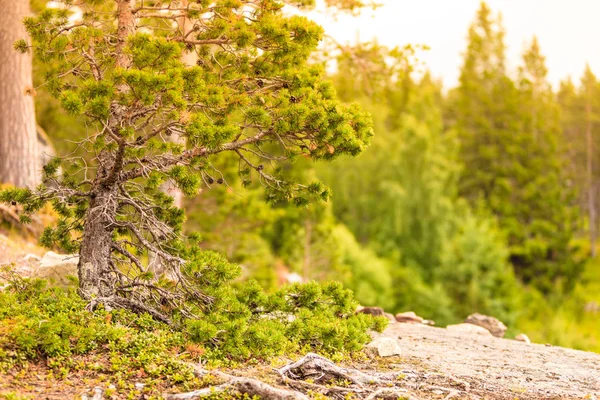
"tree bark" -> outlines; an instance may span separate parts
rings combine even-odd
[[[110,262],[112,247],[112,237],[113,223],[117,210],[117,203],[115,199],[116,189],[102,191],[91,200],[89,209],[86,216],[85,225],[80,251],[78,270],[79,284],[79,293],[82,298],[89,300],[96,298],[105,298],[114,296],[114,288],[115,278]]]
[[[0,0],[0,7],[2,11],[0,17],[0,182],[9,183],[19,187],[33,187],[39,183],[41,175],[39,160],[34,107],[32,77],[32,56],[30,52],[23,54],[15,50],[13,46],[18,39],[27,39],[28,36],[23,24],[23,19],[30,14],[29,0],[20,0],[14,1]],[[25,94],[28,89],[30,94]]]
[[[102,150],[98,158],[100,165],[93,186],[94,197],[91,201],[85,217],[85,226],[79,254],[78,274],[79,280],[79,293],[84,299],[91,300],[95,298],[104,298],[113,297],[115,290],[116,272],[111,264],[112,238],[118,207],[116,178],[122,167],[122,158],[124,149],[121,145],[117,151]],[[135,23],[132,12],[134,0],[117,0],[118,10],[117,42],[115,58],[117,68],[126,68],[130,62],[129,56],[124,51],[127,39],[135,30]],[[121,122],[122,112],[119,105],[115,103],[111,107],[111,116],[108,122],[108,129],[117,129]],[[126,85],[118,88],[122,92],[127,90]]]

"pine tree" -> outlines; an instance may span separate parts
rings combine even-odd
[[[1,200],[23,203],[26,217],[50,201],[61,216],[57,226],[46,230],[41,240],[48,245],[59,244],[68,250],[79,252],[79,294],[93,306],[100,304],[149,312],[155,317],[168,322],[171,310],[189,316],[188,300],[208,307],[218,297],[220,284],[235,276],[237,270],[217,255],[200,251],[193,238],[187,239],[180,234],[184,215],[158,187],[170,178],[184,194],[192,196],[202,187],[227,184],[224,174],[213,167],[216,160],[230,155],[244,181],[259,180],[267,189],[268,201],[286,200],[302,206],[312,199],[326,198],[330,192],[319,183],[301,184],[283,179],[280,166],[283,161],[303,154],[315,159],[332,159],[342,154],[356,155],[364,149],[372,135],[371,119],[356,106],[344,106],[337,101],[331,84],[323,79],[323,68],[306,63],[324,33],[320,27],[303,17],[282,15],[282,3],[272,0],[241,1],[235,0],[199,1],[182,8],[178,1],[157,3],[126,0],[104,3],[90,0],[77,3],[83,14],[77,22],[70,21],[71,1],[60,9],[48,9],[25,21],[37,57],[52,66],[45,85],[68,113],[81,116],[88,126],[88,136],[78,144],[94,157],[91,165],[78,158],[58,158],[45,167],[45,182],[53,184],[37,190],[13,190],[2,193]],[[178,287],[175,292],[155,284],[143,261],[149,252],[160,256]],[[181,60],[183,51],[197,52],[197,66],[188,67]],[[186,35],[173,22],[185,17],[194,27]],[[185,137],[186,145],[166,140],[173,134]],[[17,45],[23,53],[30,50],[24,41]],[[84,179],[77,179],[76,171],[86,170]],[[56,172],[61,165],[65,172],[60,178]]]
[[[482,2],[474,22],[469,29],[468,44],[459,80],[459,86],[451,96],[453,103],[450,118],[460,135],[461,147],[460,156],[468,170],[461,178],[461,193],[473,202],[480,198],[487,202],[493,202],[493,191],[498,190],[496,180],[505,179],[505,173],[490,170],[494,164],[501,162],[506,156],[500,143],[504,139],[510,139],[514,131],[519,130],[518,119],[517,91],[511,80],[505,74],[505,59],[504,32],[499,22],[495,20],[489,7]]]
[[[568,161],[570,176],[579,193],[579,205],[582,213],[580,219],[586,223],[579,230],[589,233],[591,254],[595,256],[595,245],[600,222],[597,215],[600,208],[600,199],[598,199],[599,181],[599,175],[597,155],[596,149],[600,146],[600,138],[598,134],[600,130],[600,83],[588,64],[583,74],[579,87],[575,86],[570,79],[562,82],[560,88],[558,96],[561,108],[561,122],[564,133],[565,141],[568,145]]]
[[[567,187],[567,178],[564,173],[558,107],[546,79],[546,68],[536,39],[525,53],[518,84],[514,83],[505,72],[503,33],[500,21],[493,18],[490,9],[483,2],[476,19],[469,31],[469,42],[460,78],[460,85],[454,94],[454,106],[450,114],[460,140],[460,158],[465,165],[460,184],[460,192],[475,205],[482,201],[498,219],[502,228],[507,231],[510,248],[510,259],[517,273],[524,282],[534,284],[546,292],[552,290],[557,282],[564,282],[568,288],[576,279],[581,266],[573,259],[570,244],[574,228],[573,194]]]

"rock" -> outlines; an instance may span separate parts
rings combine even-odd
[[[38,256],[34,254],[28,254],[23,257],[23,261],[31,261],[29,260],[39,261],[37,262],[41,261],[41,258]]]
[[[445,328],[450,331],[471,334],[476,334],[486,336],[492,336],[491,332],[484,328],[480,326],[475,325],[466,323],[462,323],[460,324],[450,325]]]
[[[376,316],[385,316],[385,313],[383,309],[379,307],[364,307],[358,311],[356,312],[358,313],[362,313],[371,315]]]
[[[37,138],[37,142],[39,165],[44,166],[54,157],[56,156],[56,151],[53,145],[51,140],[47,134],[41,126],[37,125],[36,128]]]
[[[401,349],[397,341],[389,337],[378,337],[368,344],[365,349],[368,353],[375,356],[384,357],[399,355],[401,354]]]
[[[70,277],[77,277],[77,266],[79,259],[78,255],[70,255],[58,254],[49,250],[42,258],[38,267],[34,269],[31,275],[32,278],[44,279],[57,286],[68,286],[71,282]]]
[[[422,324],[430,326],[434,326],[435,325],[435,321],[431,320],[424,320],[423,319]]]
[[[405,312],[396,314],[395,318],[397,322],[406,323],[421,323],[425,320],[421,317],[417,316],[414,312],[410,311],[409,312]]]
[[[389,313],[385,312],[387,313],[384,313],[384,316],[391,322],[396,322],[396,319],[393,314]]]
[[[83,394],[81,397],[82,400],[102,400],[104,397],[104,392],[102,388],[97,386],[93,389],[93,394],[90,398],[87,394]]]
[[[59,254],[52,251],[49,251],[41,258],[39,268],[45,268],[64,265],[70,264],[77,265],[79,260],[79,256],[75,254],[66,255],[64,254]]]
[[[286,274],[285,277],[286,282],[291,284],[296,283],[301,283],[305,280],[297,273],[293,272],[292,273]]]
[[[507,328],[502,322],[497,319],[493,317],[475,313],[467,317],[464,322],[467,323],[483,327],[484,328],[491,332],[493,336],[503,338]]]
[[[526,334],[520,334],[515,337],[515,340],[520,341],[527,343],[532,343]]]

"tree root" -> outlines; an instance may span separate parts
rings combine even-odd
[[[313,353],[308,353],[304,358],[275,370],[281,379],[281,383],[288,388],[281,388],[273,386],[256,379],[234,376],[218,371],[207,371],[197,365],[192,365],[195,375],[201,378],[210,374],[225,382],[215,386],[187,393],[164,395],[167,400],[183,400],[200,399],[215,393],[229,391],[270,400],[308,400],[308,395],[318,393],[334,399],[344,399],[349,397],[368,400],[382,399],[387,400],[398,399],[419,400],[416,396],[406,389],[399,387],[398,374],[380,373],[367,374],[358,370],[338,367],[333,362],[326,358]]]
[[[365,384],[377,384],[382,382],[378,377],[369,375],[357,370],[347,369],[338,367],[331,361],[326,358],[314,353],[309,353],[304,357],[296,362],[283,367],[277,371],[281,376],[293,379],[311,379],[316,382],[325,382],[346,381],[361,387]]]
[[[211,395],[215,393],[219,393],[229,391],[237,392],[243,395],[246,394],[251,397],[256,395],[261,399],[286,400],[309,400],[308,396],[300,392],[274,387],[256,379],[237,377],[221,373],[215,374],[220,377],[227,376],[229,380],[225,383],[217,386],[202,389],[191,392],[178,394],[164,395],[165,400],[187,400],[200,399]]]

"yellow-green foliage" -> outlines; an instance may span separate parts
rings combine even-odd
[[[94,369],[94,366],[119,378],[126,378],[141,370],[147,377],[164,379],[174,383],[185,382],[193,379],[192,371],[183,361],[197,361],[201,358],[218,362],[242,361],[252,359],[265,359],[288,352],[319,351],[328,354],[357,351],[370,339],[365,330],[369,328],[383,330],[387,320],[353,312],[355,305],[350,293],[338,284],[319,285],[315,283],[291,286],[268,296],[255,284],[251,283],[237,290],[230,289],[223,292],[223,300],[196,320],[192,319],[175,328],[155,321],[147,314],[140,315],[123,310],[107,311],[101,308],[93,312],[86,311],[86,303],[71,289],[47,288],[44,281],[15,279],[9,288],[0,292],[0,370],[6,370],[30,360],[46,360],[49,366],[61,369]],[[95,365],[93,357],[108,357],[109,364]],[[93,356],[82,364],[78,362],[77,356]]]
[[[529,293],[524,312],[517,324],[520,330],[528,335],[532,341],[540,343],[549,343],[556,345],[590,351],[600,352],[600,338],[599,311],[594,311],[590,305],[600,304],[600,259],[590,259],[586,265],[582,278],[573,291],[567,295],[559,293],[547,300],[537,293]]]

